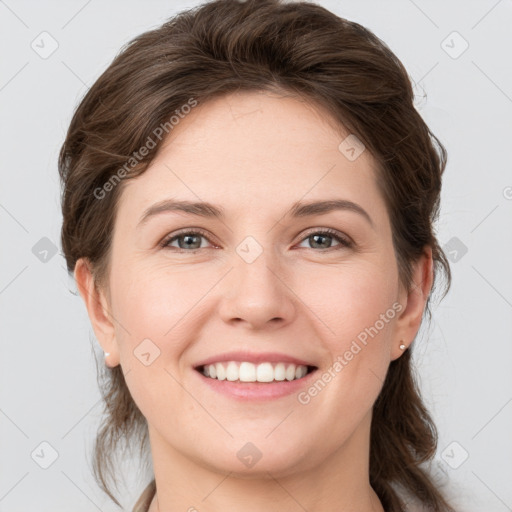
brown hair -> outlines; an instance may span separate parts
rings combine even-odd
[[[268,90],[294,95],[322,108],[364,143],[379,165],[377,179],[390,218],[400,280],[407,290],[412,289],[412,266],[427,245],[431,247],[434,263],[433,291],[441,270],[446,278],[445,296],[451,285],[450,266],[432,230],[438,215],[442,174],[446,164],[446,150],[429,129],[413,105],[414,94],[406,70],[388,46],[363,26],[339,17],[312,2],[281,2],[277,0],[217,0],[180,13],[158,28],[141,34],[126,45],[81,101],[74,114],[59,157],[59,171],[63,187],[62,196],[63,225],[60,239],[70,273],[80,257],[88,260],[98,286],[106,285],[116,205],[124,186],[122,180],[142,174],[154,158],[164,138],[157,135],[172,130],[171,115],[180,116],[186,106],[238,91]],[[404,510],[396,485],[433,511],[454,512],[423,465],[433,457],[437,447],[437,430],[424,404],[412,373],[410,349],[391,363],[381,392],[374,404],[370,448],[370,483],[388,512]],[[94,450],[94,475],[101,488],[119,505],[107,484],[107,478],[115,476],[113,459],[123,441],[128,447],[133,436],[140,444],[140,454],[147,453],[147,423],[127,389],[121,367],[107,368],[103,365],[98,372],[105,405],[105,418],[98,433]],[[147,154],[137,153],[142,146],[151,147]],[[425,311],[431,319],[429,294]]]

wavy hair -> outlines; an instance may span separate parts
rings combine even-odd
[[[432,228],[438,216],[442,176],[448,155],[415,108],[412,85],[404,66],[384,42],[363,26],[340,17],[315,3],[272,0],[215,0],[177,14],[157,28],[141,34],[125,45],[77,106],[58,158],[63,219],[61,243],[70,274],[79,258],[87,258],[97,287],[107,286],[111,245],[117,205],[125,180],[142,174],[153,160],[166,137],[155,137],[157,127],[169,127],[169,119],[192,100],[202,104],[213,98],[239,91],[271,91],[296,96],[328,111],[333,119],[360,139],[378,163],[377,184],[384,199],[392,228],[392,237],[401,283],[411,291],[413,264],[430,245],[434,263],[433,290],[438,288],[440,274],[445,275],[445,296],[452,284],[449,264]],[[373,407],[370,447],[370,483],[388,512],[402,512],[404,504],[399,487],[434,512],[454,512],[424,464],[434,457],[437,446],[437,430],[421,398],[411,364],[410,348],[390,364],[383,387]],[[116,482],[115,456],[123,445],[128,448],[139,442],[141,456],[148,453],[147,422],[130,395],[121,367],[98,367],[98,381],[104,400],[104,417],[95,441],[93,472],[102,490],[119,505],[109,486],[109,480]],[[133,162],[133,156],[150,138],[155,146]],[[431,320],[430,294],[423,314]],[[107,181],[112,185],[105,194]],[[114,187],[114,178],[121,182]]]

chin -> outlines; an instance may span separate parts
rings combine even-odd
[[[223,474],[229,473],[231,477],[246,479],[265,479],[279,476],[283,477],[295,473],[302,468],[306,470],[306,460],[309,467],[315,463],[311,458],[307,458],[302,443],[298,442],[289,446],[279,445],[273,439],[272,443],[262,435],[261,440],[247,441],[245,437],[242,441],[232,440],[219,454],[214,450],[208,453],[209,457],[205,460],[203,452],[202,462],[211,469]],[[297,448],[302,445],[301,449]]]

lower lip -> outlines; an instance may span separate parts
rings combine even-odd
[[[268,383],[250,382],[244,383],[225,380],[220,380],[204,376],[201,372],[194,370],[201,380],[213,390],[238,400],[262,400],[275,399],[299,392],[303,388],[310,385],[310,382],[317,372],[317,368],[302,378],[291,381],[275,381]]]

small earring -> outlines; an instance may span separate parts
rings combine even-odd
[[[106,352],[104,353],[105,357],[107,357],[111,354],[107,352]]]
[[[401,343],[399,347],[402,351],[403,350],[406,348],[406,345],[402,343],[402,345]],[[401,340],[402,342],[404,341],[402,340]]]

